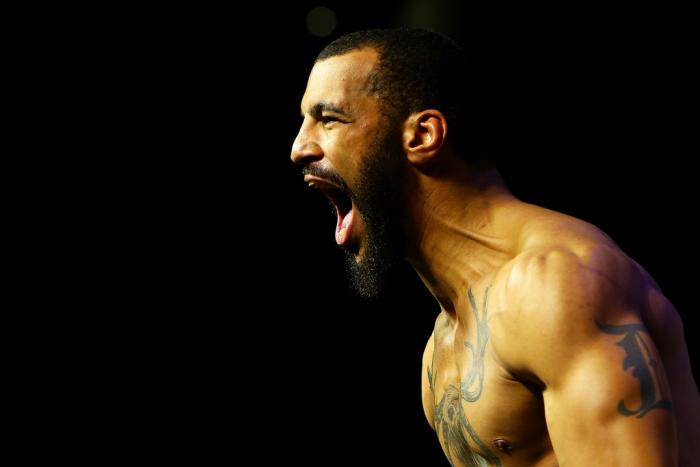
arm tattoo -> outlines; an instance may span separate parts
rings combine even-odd
[[[604,333],[625,336],[616,344],[624,349],[626,356],[623,362],[623,371],[631,367],[633,376],[640,381],[641,403],[639,407],[633,410],[628,408],[622,399],[618,404],[618,412],[626,417],[636,415],[639,419],[652,409],[663,409],[672,412],[672,405],[670,400],[664,397],[664,390],[661,377],[658,372],[658,363],[655,359],[647,340],[649,339],[647,331],[643,324],[637,323],[618,325],[605,324],[595,320],[598,327]]]
[[[472,352],[472,365],[467,375],[461,382],[461,390],[450,384],[445,390],[439,403],[437,403],[434,383],[436,375],[429,365],[427,369],[430,389],[433,394],[435,409],[435,421],[436,431],[441,432],[444,442],[444,449],[451,465],[455,466],[455,459],[469,467],[501,466],[500,460],[486,445],[480,438],[466,416],[462,401],[472,403],[479,400],[483,389],[484,373],[484,356],[489,333],[486,319],[488,288],[484,296],[481,315],[480,315],[471,289],[469,289],[468,296],[475,319],[477,336],[476,345],[468,341],[463,344]],[[467,435],[478,448],[478,453],[470,449]],[[434,368],[435,351],[433,357],[432,367]]]

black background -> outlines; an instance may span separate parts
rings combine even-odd
[[[347,290],[340,253],[333,239],[335,222],[324,199],[304,186],[299,168],[288,161],[290,147],[300,123],[299,104],[314,57],[329,40],[354,30],[407,23],[405,2],[325,2],[337,13],[338,26],[329,38],[310,36],[304,18],[314,2],[295,2],[293,7],[241,6],[218,9],[183,7],[113,12],[105,34],[97,20],[92,35],[100,37],[101,94],[110,113],[105,130],[93,132],[106,178],[119,190],[106,201],[108,253],[97,259],[110,270],[108,284],[98,286],[109,305],[109,363],[100,366],[109,378],[104,388],[109,409],[103,420],[112,427],[109,455],[130,455],[134,448],[147,450],[149,458],[226,458],[235,462],[253,454],[256,464],[364,462],[385,465],[448,465],[422,413],[420,393],[421,355],[439,308],[408,268],[399,270],[385,297],[375,304],[359,303]],[[698,100],[693,94],[687,12],[664,10],[578,10],[476,11],[447,2],[434,2],[437,25],[464,45],[478,69],[480,98],[486,103],[491,153],[514,193],[524,200],[580,217],[602,228],[653,275],[684,317],[690,351],[699,355],[694,333],[695,202],[692,160],[698,153],[689,122]]]

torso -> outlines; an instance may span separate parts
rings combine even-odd
[[[539,382],[511,374],[501,362],[494,348],[509,345],[508,336],[502,334],[499,320],[508,319],[507,289],[508,264],[501,269],[488,274],[464,292],[463,299],[451,314],[443,310],[437,318],[434,331],[426,347],[423,362],[423,406],[428,421],[436,432],[444,452],[454,467],[469,466],[526,466],[545,467],[558,466],[548,434],[543,405],[542,386]],[[668,378],[671,386],[682,384],[683,375],[674,374],[669,361],[670,346],[674,339],[667,320],[677,319],[676,312],[660,293],[656,285],[637,264],[628,259],[630,270],[637,270],[649,293],[629,292],[645,297],[656,295],[657,300],[646,300],[639,310],[639,316],[654,337],[661,357],[667,367]]]
[[[501,366],[492,346],[488,320],[499,313],[492,284],[473,286],[470,292],[477,308],[473,311],[468,297],[464,297],[469,313],[460,318],[467,318],[465,323],[457,322],[444,311],[437,319],[434,332],[427,346],[424,364],[423,404],[429,422],[437,434],[444,451],[454,466],[510,465],[515,466],[556,466],[546,429],[540,389],[534,382],[518,381]]]

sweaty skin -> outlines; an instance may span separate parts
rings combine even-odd
[[[406,238],[406,257],[441,306],[423,357],[422,387],[424,412],[452,466],[692,466],[700,462],[700,435],[697,429],[700,411],[697,385],[693,379],[679,315],[650,276],[599,229],[583,221],[518,200],[509,191],[495,168],[465,163],[445,141],[448,126],[439,109],[425,109],[400,122],[403,153],[402,229]],[[377,61],[377,51],[367,48],[324,59],[313,67],[301,105],[304,120],[292,148],[292,160],[307,167],[320,167],[340,176],[351,190],[356,186],[359,169],[385,117],[376,98],[368,93],[368,78]],[[365,230],[361,211],[355,206],[350,240],[342,245],[362,261]]]
[[[533,206],[514,203],[502,225],[511,227],[519,248],[500,266],[471,283],[452,311],[441,311],[423,357],[423,403],[425,414],[453,465],[547,466],[566,465],[676,465],[678,447],[684,459],[680,464],[690,466],[697,457],[697,388],[691,374],[679,315],[646,272],[623,253],[595,227],[578,220]],[[453,415],[446,411],[446,400],[460,396]],[[470,452],[473,458],[456,456],[460,452]],[[571,240],[562,231],[577,233]],[[454,431],[468,434],[459,437]]]

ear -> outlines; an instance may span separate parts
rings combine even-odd
[[[436,160],[442,149],[446,139],[447,133],[447,122],[445,117],[440,111],[433,109],[429,109],[411,114],[408,119],[404,122],[403,135],[403,147],[410,163],[417,166],[424,166]]]

